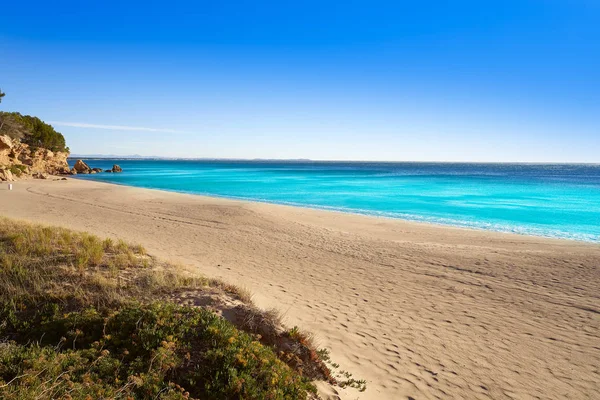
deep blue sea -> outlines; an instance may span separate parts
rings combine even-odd
[[[119,164],[124,170],[122,174],[103,173],[91,175],[77,175],[79,179],[96,180],[131,186],[325,209],[498,231],[600,242],[600,165],[483,164],[461,163],[400,163],[354,162],[156,160],[139,160],[85,159],[91,167],[111,168],[114,163]]]

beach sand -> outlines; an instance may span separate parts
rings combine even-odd
[[[116,237],[144,245],[151,254],[188,265],[209,276],[218,277],[251,290],[259,307],[274,307],[285,313],[288,326],[296,325],[314,333],[319,344],[330,349],[332,357],[342,368],[368,381],[366,392],[337,389],[343,399],[514,398],[569,399],[600,398],[600,245],[462,229],[324,211],[172,193],[72,179],[65,181],[16,181],[13,192],[0,184],[0,215],[87,231],[103,236]]]

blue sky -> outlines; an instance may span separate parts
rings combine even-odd
[[[0,28],[0,88],[7,93],[0,109],[40,116],[64,134],[73,153],[132,154],[186,157],[285,158],[383,160],[600,162],[600,3],[590,0],[552,1],[370,1],[353,1],[109,2],[10,2],[3,4]]]

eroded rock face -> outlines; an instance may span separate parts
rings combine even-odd
[[[118,173],[122,172],[122,168],[118,165],[114,164],[116,165],[113,165],[112,170],[113,173]]]
[[[17,178],[25,178],[30,177],[36,174],[56,175],[69,173],[69,169],[67,161],[68,153],[60,152],[55,153],[46,149],[39,149],[33,150],[26,144],[22,143],[17,139],[13,139],[3,134],[0,138],[0,170],[8,171],[10,169],[16,167],[19,171],[20,176],[16,178],[15,174],[11,174],[13,180]],[[2,180],[7,180],[7,172],[2,172]]]
[[[10,158],[9,156],[11,152],[13,146],[12,141],[8,136],[0,136],[0,165],[6,165],[10,164]]]
[[[12,141],[8,136],[2,135],[4,136],[0,136],[0,151],[6,150],[7,149],[11,149],[13,145],[12,146]]]
[[[0,181],[6,181],[10,182],[14,180],[13,176],[10,170],[6,170],[0,169]]]
[[[60,152],[55,153],[46,149],[39,149],[31,156],[32,160],[31,168],[32,172],[44,173],[53,175],[66,174],[70,173],[67,160],[68,154]]]

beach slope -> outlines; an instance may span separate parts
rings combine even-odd
[[[286,313],[287,324],[313,331],[320,345],[331,349],[333,360],[357,377],[368,380],[366,393],[339,389],[341,398],[381,399],[418,398],[593,398],[600,395],[600,245],[461,229],[340,213],[179,194],[70,179],[66,181],[24,181],[16,183],[13,192],[0,185],[0,215],[67,227],[143,244],[150,253],[172,261],[188,264],[205,274],[248,288],[255,294],[255,302],[262,307],[275,307]]]

